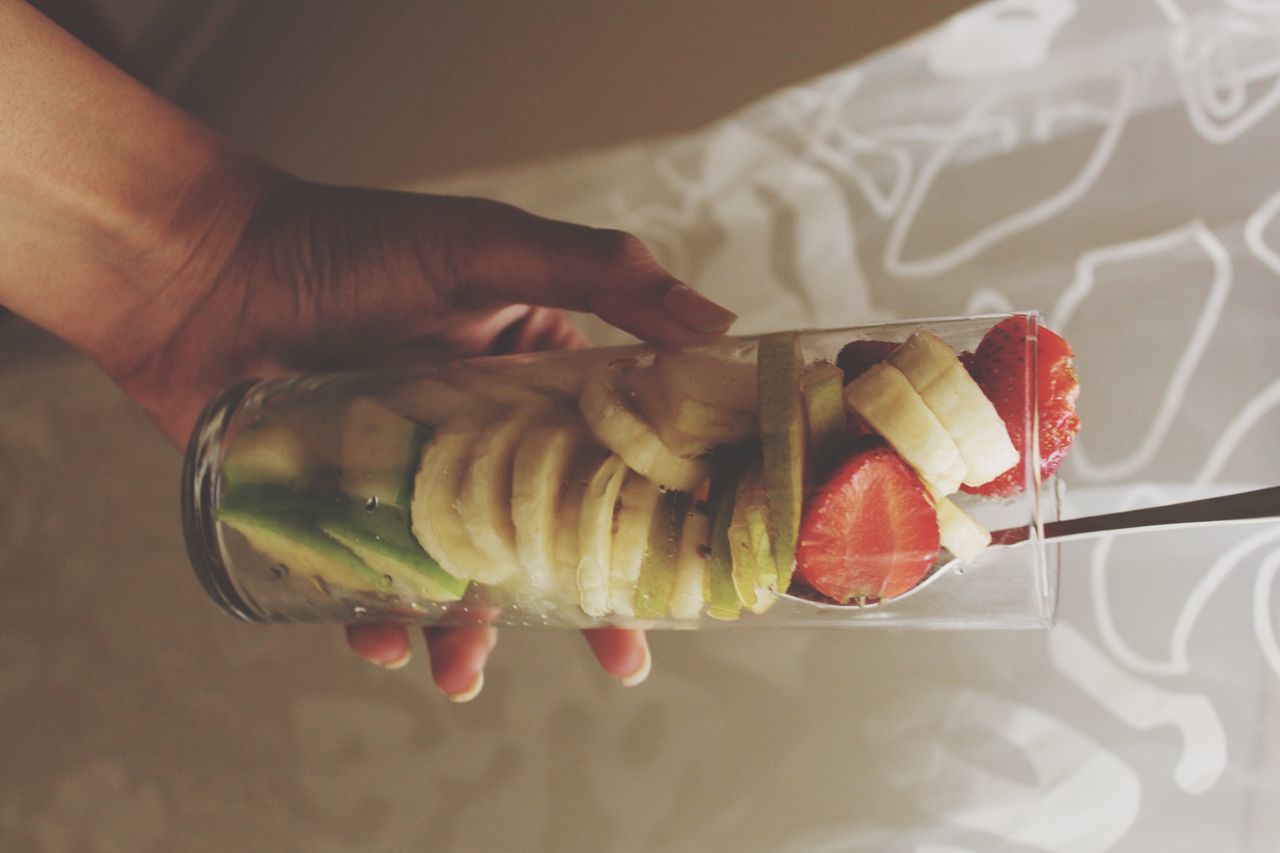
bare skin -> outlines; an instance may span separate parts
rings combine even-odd
[[[735,317],[664,272],[638,240],[624,233],[547,220],[497,202],[318,185],[295,178],[247,157],[80,45],[21,1],[0,0],[0,170],[0,303],[83,349],[148,413],[172,444],[183,446],[201,409],[211,396],[238,379],[333,367],[401,362],[407,359],[576,347],[587,343],[563,310],[589,312],[643,339],[675,343],[702,341],[724,333]],[[496,638],[494,628],[427,629],[433,679],[445,694],[460,701],[475,697]],[[610,629],[585,633],[603,670],[627,684],[643,680],[651,661],[642,631]],[[404,626],[364,625],[346,629],[349,646],[365,660],[394,669],[409,661],[410,637]]]

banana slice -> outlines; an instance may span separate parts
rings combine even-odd
[[[634,602],[642,565],[648,546],[661,494],[659,487],[644,477],[632,476],[626,478],[621,490],[615,533],[613,538],[609,576],[609,596],[612,612],[620,616],[630,617],[635,615]]]
[[[526,409],[491,425],[480,434],[473,449],[470,464],[460,489],[457,509],[473,545],[493,563],[513,565],[517,563],[516,534],[513,518],[513,475],[514,459],[518,445],[541,413],[536,409]]]
[[[670,601],[670,613],[673,618],[681,620],[695,620],[701,614],[705,599],[704,589],[708,566],[711,519],[703,506],[694,506],[685,514],[676,563],[676,573]]]
[[[611,455],[590,440],[578,445],[578,449],[571,455],[556,515],[555,549],[552,588],[556,590],[565,589],[569,591],[568,597],[574,608],[578,608],[579,600],[577,573],[582,554],[581,521],[584,500],[589,486],[597,470]]]
[[[583,388],[588,360],[595,358],[580,351],[561,351],[552,353],[539,353],[535,356],[524,354],[504,357],[499,360],[486,359],[482,362],[465,364],[462,368],[478,373],[489,374],[509,385],[514,385],[526,390],[542,394],[550,398],[571,401],[576,400]]]
[[[621,489],[628,470],[620,457],[611,454],[595,471],[587,485],[582,501],[579,522],[579,542],[580,554],[577,569],[577,581],[580,606],[585,613],[594,617],[604,617],[610,611],[610,570],[616,511]]]
[[[651,369],[640,368],[629,372],[623,380],[626,391],[630,394],[643,418],[655,428],[664,444],[672,453],[681,458],[692,458],[711,449],[716,442],[690,435],[678,429],[655,371]]]
[[[940,535],[940,544],[963,563],[971,563],[991,542],[991,533],[979,524],[971,516],[949,499],[938,494],[930,489],[930,496],[935,505]]]
[[[733,360],[694,349],[686,350],[662,350],[655,355],[655,368],[662,380],[666,394],[674,409],[681,399],[698,400],[718,409],[745,411],[753,422],[757,405],[756,387],[757,383],[755,365],[748,361]]]
[[[932,485],[938,493],[945,495],[955,492],[969,470],[954,440],[899,369],[888,363],[881,363],[872,367],[848,384],[843,391],[846,405],[866,420],[928,484]]]
[[[439,562],[445,571],[457,578],[491,585],[505,580],[515,568],[515,563],[494,562],[474,546],[458,510],[459,492],[471,461],[472,453],[483,426],[465,418],[452,421],[440,428],[424,448],[415,481],[411,509],[412,532],[425,551]]]
[[[422,424],[437,425],[459,418],[466,417],[478,421],[483,421],[496,416],[500,408],[491,400],[460,389],[433,375],[410,380],[379,394],[379,400],[391,410],[411,420]]]
[[[688,459],[677,456],[666,447],[657,431],[632,408],[620,381],[621,365],[607,364],[599,367],[588,377],[579,405],[583,416],[595,437],[624,461],[626,465],[662,487],[688,492],[708,478],[710,471],[709,463],[702,459]]]
[[[590,439],[584,428],[575,424],[561,423],[547,423],[533,426],[520,440],[515,452],[512,475],[511,510],[518,559],[529,575],[531,584],[538,589],[550,581],[557,561],[556,542],[561,513],[567,502],[562,500],[575,456]],[[576,552],[572,560],[576,567],[577,557]]]
[[[494,368],[481,368],[463,364],[454,368],[445,378],[464,392],[489,401],[503,408],[547,406],[555,403],[556,399],[541,390],[531,383],[519,380],[514,381]]]
[[[954,440],[967,467],[967,473],[963,481],[966,485],[977,486],[989,482],[1017,463],[1020,455],[1009,438],[1006,426],[991,403],[949,346],[935,335],[920,330],[889,355],[889,362],[900,370]]]

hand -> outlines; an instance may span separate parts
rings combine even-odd
[[[225,141],[90,52],[27,4],[0,3],[0,303],[89,353],[151,415],[171,441],[182,447],[205,402],[227,385],[245,378],[421,357],[580,346],[584,340],[558,309],[588,311],[642,338],[672,342],[694,341],[724,332],[734,318],[663,272],[639,242],[628,235],[545,220],[494,202],[318,186],[290,178],[240,157]],[[487,628],[426,632],[435,681],[454,698],[474,696],[495,634]],[[632,682],[648,671],[648,651],[640,631],[598,631],[587,638],[606,671]],[[348,630],[351,646],[365,658],[388,667],[407,662],[409,639],[403,627],[362,627]]]
[[[410,358],[456,356],[585,346],[587,341],[560,309],[584,310],[644,339],[675,343],[695,342],[723,334],[735,317],[665,273],[639,241],[627,234],[541,219],[510,206],[487,201],[319,186],[253,167],[218,174],[226,190],[207,186],[201,207],[212,212],[209,227],[183,252],[164,251],[183,260],[147,303],[128,313],[133,334],[122,333],[97,357],[124,390],[144,405],[171,441],[182,447],[209,397],[237,380],[289,372],[394,362]],[[493,627],[426,630],[434,682],[455,701],[473,698],[483,684],[483,667],[497,637]],[[651,658],[642,631],[602,628],[585,634],[603,669],[628,684],[647,676]],[[408,631],[398,625],[348,626],[348,644],[366,660],[392,669],[407,663],[411,651]]]

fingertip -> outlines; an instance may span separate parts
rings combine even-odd
[[[619,681],[623,686],[630,687],[636,686],[646,681],[652,669],[652,656],[647,642],[642,643],[643,659],[641,665],[633,672],[630,675],[619,677]]]
[[[610,675],[626,686],[634,686],[644,681],[650,673],[652,660],[645,633],[640,629],[602,628],[583,631],[586,639],[602,668]]]
[[[404,626],[389,624],[359,624],[346,626],[346,637],[349,647],[360,657],[373,664],[389,670],[401,669],[408,664],[411,658],[411,647],[408,632]]]
[[[404,668],[410,661],[412,657],[411,650],[406,649],[402,656],[397,660],[392,660],[378,664],[385,669],[394,671]]]
[[[484,682],[484,674],[482,670],[476,673],[471,686],[461,692],[452,694],[446,694],[447,699],[452,702],[458,704],[463,704],[471,701],[477,697],[483,688]]]
[[[453,702],[471,702],[480,692],[484,683],[483,669],[496,643],[497,630],[486,625],[449,628],[427,628],[424,632],[428,648],[434,684]]]
[[[645,341],[672,346],[685,346],[709,343],[725,335],[736,320],[736,315],[708,299],[677,279],[664,273],[632,286],[603,290],[592,304],[592,309],[601,319]]]
[[[683,283],[677,283],[668,289],[662,300],[663,311],[670,319],[696,334],[707,335],[722,335],[737,321],[737,315],[709,299]]]

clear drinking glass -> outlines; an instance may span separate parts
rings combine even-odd
[[[936,319],[738,338],[677,350],[638,346],[495,357],[250,382],[227,389],[205,410],[188,447],[183,482],[184,527],[190,556],[204,589],[229,614],[254,622],[395,622],[582,627],[621,625],[679,629],[733,626],[897,626],[919,628],[1030,628],[1051,625],[1057,601],[1056,549],[1045,548],[1041,521],[1057,517],[1053,483],[1040,483],[1028,464],[1024,490],[998,500],[954,492],[949,505],[996,536],[996,542],[962,564],[943,549],[926,574],[903,591],[836,602],[813,590],[797,572],[787,581],[799,525],[825,481],[851,454],[879,442],[875,436],[858,437],[837,357],[851,341],[901,342],[927,331],[958,353],[971,352],[994,323],[1015,316],[1027,322],[1023,386],[1034,389],[1036,313]],[[1023,458],[1037,459],[1035,393],[1027,393],[1023,415]]]

